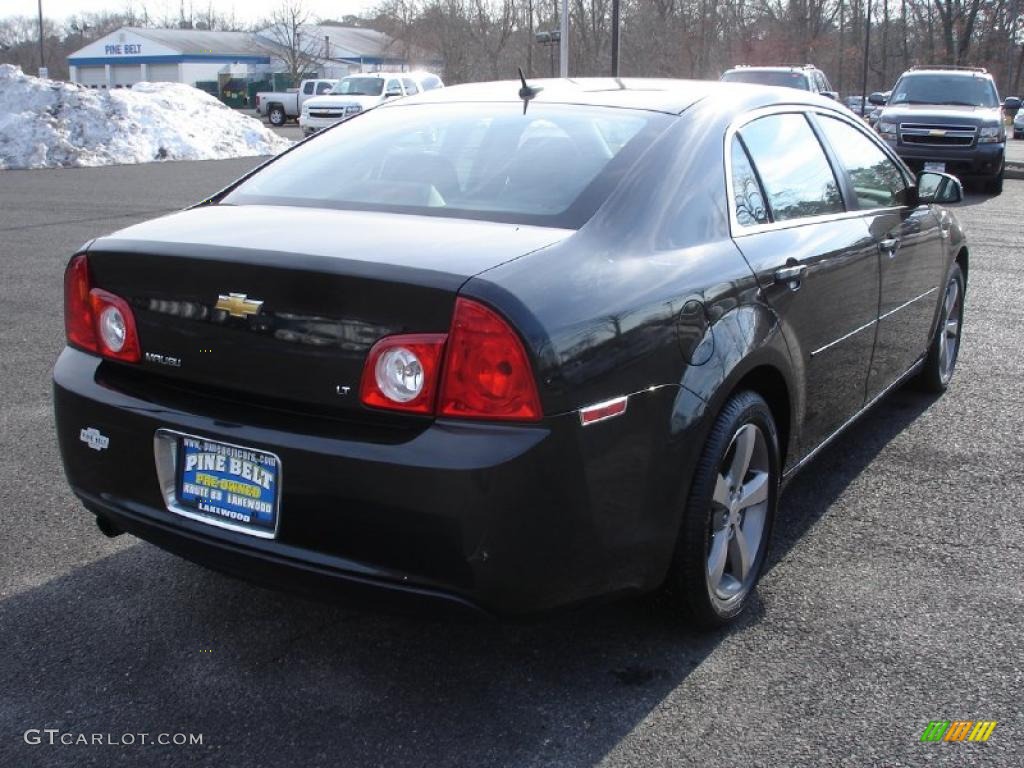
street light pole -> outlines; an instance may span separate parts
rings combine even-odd
[[[560,23],[560,77],[564,78],[568,78],[569,44],[569,0],[562,0],[562,11]]]
[[[613,78],[619,78],[619,38],[620,16],[620,0],[612,0],[612,26],[611,49],[611,74]]]

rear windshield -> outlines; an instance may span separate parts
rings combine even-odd
[[[924,74],[903,76],[893,91],[889,100],[889,104],[918,104],[966,106],[992,108],[998,106],[998,98],[993,82],[988,78],[958,75]]]
[[[383,79],[379,78],[366,78],[351,77],[343,79],[337,83],[332,91],[332,94],[341,95],[360,95],[377,96],[381,94],[383,90]]]
[[[734,70],[723,73],[722,81],[747,83],[761,85],[788,87],[804,90],[809,90],[808,78],[803,73],[786,71],[746,70]]]
[[[671,116],[646,111],[561,105],[531,105],[524,116],[521,102],[482,104],[412,104],[374,109],[324,132],[268,165],[226,196],[222,204],[276,204],[422,214],[576,228],[586,222],[609,195],[641,151],[669,124]]]

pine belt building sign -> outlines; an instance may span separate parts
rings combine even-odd
[[[123,27],[71,54],[68,59],[71,81],[93,88],[128,88],[138,82],[178,82],[192,85],[232,81],[268,80],[274,74],[288,71],[287,55],[272,27],[257,33],[180,29],[159,29]],[[420,66],[437,67],[438,61],[428,56],[410,60],[388,36],[374,30],[343,26],[311,25],[302,29],[303,53],[313,74],[323,77],[340,77],[361,71],[406,71]]]

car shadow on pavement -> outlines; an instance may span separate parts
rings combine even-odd
[[[0,661],[0,751],[5,765],[172,765],[183,764],[379,766],[594,765],[643,721],[730,633],[696,634],[672,620],[656,597],[571,611],[531,624],[482,624],[374,614],[261,589],[203,569],[144,544],[130,544],[124,550],[0,602],[3,657]],[[788,487],[776,530],[772,563],[778,563],[887,443],[927,408],[931,400],[901,391],[855,425]],[[46,728],[68,733],[107,734],[116,741],[124,734],[202,733],[202,746],[130,746],[25,744],[24,731]],[[764,619],[764,607],[755,600],[754,610],[732,633]]]

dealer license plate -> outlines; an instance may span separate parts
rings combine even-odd
[[[272,453],[213,441],[198,437],[181,435],[178,439],[179,445],[176,499],[182,513],[213,524],[263,537],[274,537],[278,522],[281,468],[279,458]]]
[[[928,172],[932,172],[945,173],[946,166],[944,162],[925,162],[923,168],[924,171]]]

